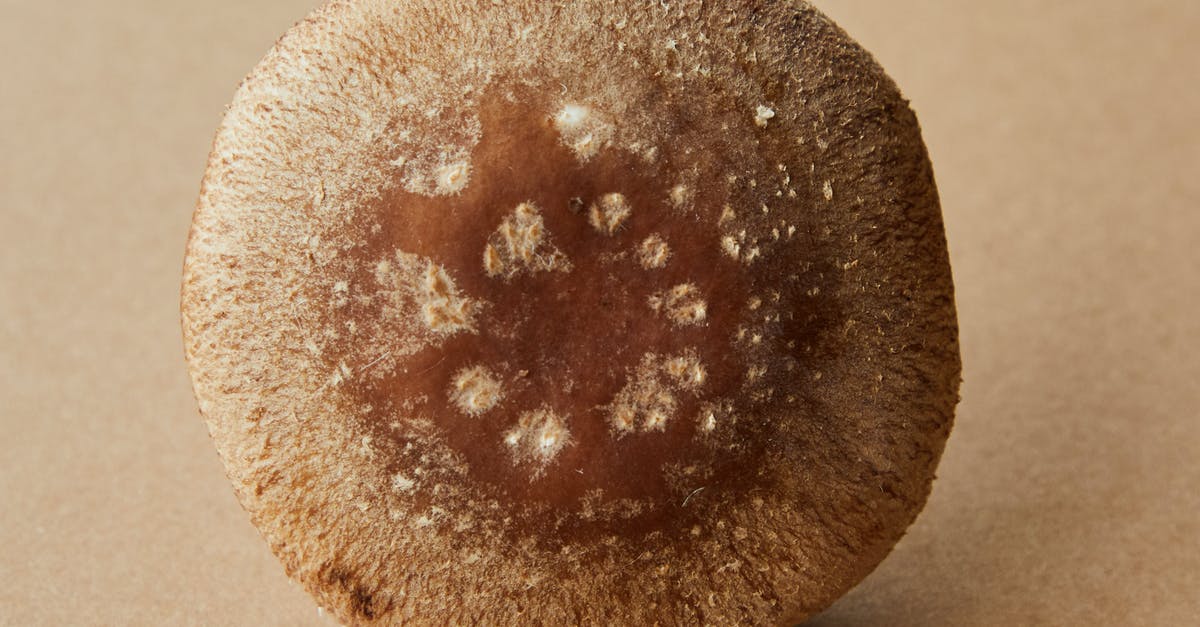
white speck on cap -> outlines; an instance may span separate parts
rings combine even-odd
[[[586,121],[590,114],[590,110],[585,106],[574,104],[568,104],[563,107],[555,117],[555,122],[560,132],[564,132],[578,128]]]
[[[465,162],[457,162],[439,168],[435,173],[437,193],[443,195],[453,195],[462,191],[468,183],[470,171],[470,165]]]
[[[776,116],[776,112],[772,109],[764,105],[760,105],[756,108],[754,120],[757,126],[765,128],[770,120]]]

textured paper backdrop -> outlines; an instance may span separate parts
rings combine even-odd
[[[1200,3],[1188,0],[1100,1],[827,0],[817,3],[872,51],[903,87],[921,118],[940,184],[958,291],[965,367],[962,406],[928,508],[882,568],[813,624],[823,627],[862,625],[1184,625],[1200,621],[1200,131]],[[40,2],[0,0],[0,427],[0,625],[328,625],[308,598],[288,581],[236,503],[190,396],[178,330],[177,295],[183,245],[210,138],[238,81],[286,28],[316,4],[312,0]]]

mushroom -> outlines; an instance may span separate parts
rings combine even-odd
[[[807,3],[709,2],[351,0],[331,3],[289,31],[241,85],[215,139],[188,242],[181,298],[186,353],[199,406],[242,505],[291,576],[345,624],[777,624],[798,621],[826,607],[881,562],[923,506],[952,421],[960,372],[953,290],[936,188],[914,113],[873,58]]]

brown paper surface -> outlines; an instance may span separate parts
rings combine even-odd
[[[813,624],[825,627],[860,625],[1184,625],[1200,620],[1200,107],[1200,3],[1184,0],[1108,1],[827,0],[817,3],[874,53],[903,88],[921,118],[941,190],[959,298],[965,380],[959,414],[928,508],[880,569]],[[311,0],[171,2],[113,0],[106,2],[3,2],[0,24],[0,498],[0,625],[329,625],[306,595],[290,583],[238,506],[195,408],[182,358],[177,299],[183,245],[212,133],[238,81],[286,28],[316,4]]]

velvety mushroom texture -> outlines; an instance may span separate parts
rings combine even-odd
[[[200,406],[241,502],[290,574],[346,624],[761,624],[795,622],[825,607],[875,567],[921,510],[951,424],[960,376],[953,292],[937,195],[917,121],[894,85],[867,53],[807,3],[714,1],[620,2],[357,0],[331,3],[287,33],[241,86],[215,140],[190,236],[183,287],[185,346]]]

